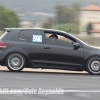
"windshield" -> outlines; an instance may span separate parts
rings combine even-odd
[[[70,34],[66,32],[64,33],[67,34],[71,37],[80,42],[86,45],[88,44],[84,42],[80,39],[75,36]]]
[[[75,38],[82,43],[86,45],[88,45],[80,39],[75,36],[74,36],[70,34],[68,35],[73,36],[71,37]]]

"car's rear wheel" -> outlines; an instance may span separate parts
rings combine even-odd
[[[88,60],[86,68],[89,74],[95,75],[99,75],[100,73],[100,57],[93,57]]]
[[[6,62],[7,68],[11,71],[20,71],[24,68],[26,61],[25,63],[25,59],[23,55],[18,53],[13,53],[11,54],[7,57]]]

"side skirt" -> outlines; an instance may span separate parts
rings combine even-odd
[[[60,65],[55,64],[51,64],[37,63],[31,63],[31,68],[35,68],[48,69],[56,69],[65,70],[78,71],[82,71],[86,69],[82,66],[74,66],[66,65],[62,65],[58,64]]]

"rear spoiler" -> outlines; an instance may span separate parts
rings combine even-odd
[[[6,31],[9,32],[14,28],[5,28]]]

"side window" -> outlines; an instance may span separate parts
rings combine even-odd
[[[63,35],[57,33],[45,32],[45,40],[46,44],[54,45],[59,46],[73,46],[72,43],[73,42],[75,42],[75,40],[69,38]]]
[[[22,32],[21,30],[18,36],[19,39],[27,42],[40,42],[41,44],[42,40],[42,36],[41,31],[35,30],[23,30]]]
[[[54,33],[45,32],[45,43],[51,45],[56,45],[56,39],[50,36],[54,35],[52,34]]]

